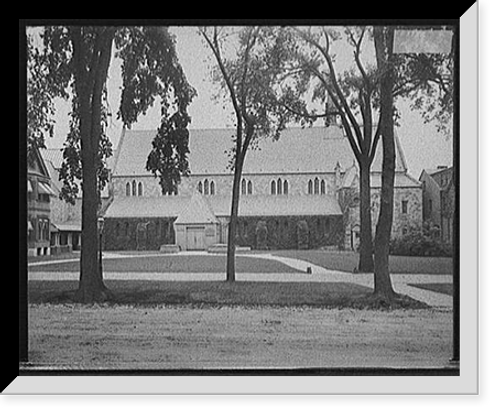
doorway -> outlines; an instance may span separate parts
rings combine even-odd
[[[187,250],[202,250],[206,249],[205,244],[205,227],[201,226],[186,226],[187,246]]]

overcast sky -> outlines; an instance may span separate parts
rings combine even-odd
[[[170,29],[175,35],[177,39],[177,51],[180,62],[190,83],[196,90],[197,94],[189,108],[189,112],[192,118],[191,129],[221,128],[233,126],[234,122],[232,115],[230,103],[219,102],[213,99],[217,89],[210,79],[210,71],[215,62],[210,51],[204,44],[195,27],[175,27]],[[439,165],[452,165],[452,140],[437,132],[435,126],[430,124],[424,124],[420,115],[416,112],[410,110],[408,105],[399,101],[398,106],[401,113],[400,125],[396,130],[402,144],[410,174],[418,178],[422,169],[427,168],[434,168]],[[113,117],[108,134],[116,147],[122,128],[121,122],[116,119],[116,113],[119,103],[120,87],[121,83],[120,74],[120,62],[116,59],[112,60],[108,82],[109,104],[113,113]],[[67,104],[58,102],[59,109],[55,137],[47,141],[47,147],[51,148],[62,146],[68,131],[68,120],[66,116],[69,109]],[[146,116],[141,116],[133,129],[156,129],[159,123],[160,115],[158,105],[150,110]],[[352,63],[352,51],[348,48],[341,48],[337,51],[336,64],[340,72]],[[365,59],[369,60],[373,52],[367,43]]]

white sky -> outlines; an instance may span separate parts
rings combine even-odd
[[[210,80],[210,71],[215,62],[210,51],[197,31],[196,27],[174,27],[170,29],[175,35],[177,39],[177,51],[179,59],[188,80],[198,93],[188,110],[192,118],[191,129],[233,127],[233,120],[230,103],[217,102],[213,98],[218,89]],[[400,126],[396,130],[402,144],[410,174],[418,178],[422,169],[427,168],[434,168],[438,165],[452,165],[452,141],[438,133],[434,125],[424,124],[419,114],[410,110],[408,104],[398,103],[401,114]],[[113,115],[113,119],[109,128],[108,134],[115,147],[118,142],[122,127],[120,121],[116,119],[116,113],[118,109],[121,83],[120,74],[120,62],[116,59],[112,59],[108,82],[109,102]],[[66,115],[69,110],[69,105],[58,101],[58,109],[57,124],[54,138],[47,140],[47,147],[52,148],[62,146],[68,131],[68,120]],[[155,106],[132,127],[136,129],[156,129],[159,123],[160,116],[159,107]],[[352,49],[344,47],[337,51],[336,64],[340,71],[344,69],[352,62]],[[369,47],[365,59],[369,59],[371,52]]]

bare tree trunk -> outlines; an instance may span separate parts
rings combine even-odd
[[[105,300],[109,297],[109,291],[104,285],[102,273],[99,263],[99,236],[97,224],[97,215],[100,199],[97,184],[98,151],[101,134],[101,109],[103,91],[109,67],[114,30],[104,28],[94,41],[91,66],[88,70],[84,55],[84,46],[82,28],[75,28],[72,35],[75,57],[75,63],[76,67],[75,76],[80,122],[80,132],[82,175],[82,243],[80,265],[80,279],[76,299],[85,303],[97,302]]]
[[[382,185],[380,199],[380,208],[374,243],[374,273],[375,285],[374,294],[389,300],[393,298],[395,294],[389,272],[389,245],[393,220],[395,163],[395,152],[393,110],[393,70],[390,64],[394,32],[394,28],[374,27],[374,36],[378,68],[383,71],[380,83],[380,101],[381,123],[383,153],[382,172]]]
[[[242,172],[242,162],[236,161],[232,193],[231,215],[228,230],[228,247],[227,256],[226,279],[227,282],[235,282],[235,261],[236,239],[236,235],[238,214],[240,195],[240,187]]]
[[[91,180],[83,180],[82,217],[82,241],[80,265],[80,278],[79,287],[77,295],[77,300],[86,303],[105,300],[105,288],[99,266],[98,250],[99,244],[99,237],[97,225],[97,214],[99,203],[97,188],[97,179]],[[90,113],[85,115],[82,110],[81,123],[82,169],[84,178],[96,178],[96,153],[94,150],[90,138],[90,122],[86,120],[90,118]]]
[[[358,271],[361,272],[368,273],[373,272],[374,263],[373,262],[372,220],[371,217],[371,203],[370,168],[370,163],[360,163],[360,236],[359,259]]]

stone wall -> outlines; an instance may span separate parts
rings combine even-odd
[[[412,229],[420,229],[422,226],[422,190],[419,188],[395,188],[394,193],[394,205],[393,224],[391,232],[391,238],[395,238],[403,235]],[[344,244],[346,249],[355,249],[356,241],[355,233],[359,231],[359,198],[356,198],[357,194],[351,190],[343,191],[343,195],[339,198],[344,214]],[[380,188],[371,189],[371,200],[372,226],[373,238],[375,235],[376,227],[378,219],[380,203]],[[406,213],[403,209],[403,201],[406,201]]]
[[[271,195],[271,181],[280,179],[288,182],[288,194],[293,195],[306,195],[308,192],[308,183],[310,179],[314,182],[315,178],[325,181],[326,194],[332,194],[335,190],[335,175],[323,173],[305,173],[301,174],[259,174],[243,175],[242,179],[252,182],[252,194],[257,195]],[[198,183],[207,179],[209,183],[214,182],[216,195],[232,195],[233,178],[232,175],[193,175],[187,178],[183,178],[179,187],[178,194],[182,196],[188,196],[192,195],[193,191],[198,188]],[[113,177],[113,195],[121,197],[126,195],[126,184],[135,180],[137,188],[142,183],[142,196],[149,197],[157,197],[162,195],[158,179],[151,176],[143,176],[139,177]]]

